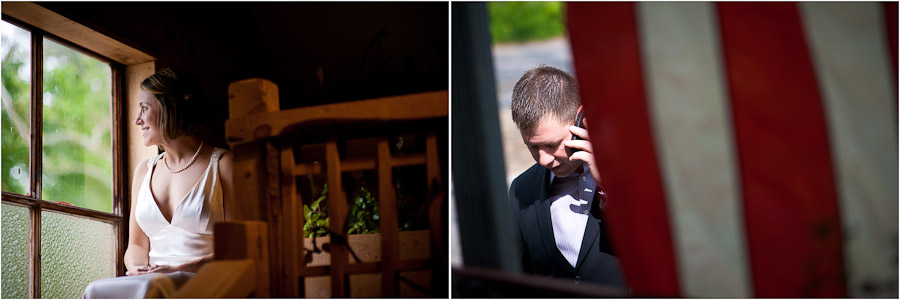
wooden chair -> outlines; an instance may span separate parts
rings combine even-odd
[[[278,89],[274,83],[264,79],[249,79],[232,83],[229,88],[230,119],[226,123],[226,138],[233,148],[235,193],[234,201],[226,204],[226,209],[235,212],[238,220],[258,223],[227,222],[216,228],[216,261],[203,268],[182,290],[201,285],[201,276],[223,276],[216,282],[239,281],[227,289],[234,293],[264,297],[338,297],[361,296],[358,292],[381,290],[377,295],[367,294],[362,296],[423,296],[446,297],[447,267],[445,197],[447,188],[443,181],[438,144],[438,132],[447,125],[448,93],[442,91],[332,104],[279,111]],[[347,236],[345,226],[348,207],[342,183],[342,173],[368,170],[376,172],[381,233],[363,236]],[[393,168],[424,165],[428,196],[427,203],[429,230],[406,232],[399,232],[396,194],[392,176]],[[309,175],[325,177],[328,187],[328,207],[331,237],[317,238],[318,244],[328,243],[327,252],[308,254],[306,249],[315,248],[303,236],[304,215],[296,178]],[[391,154],[390,136],[413,133],[425,136],[424,153]],[[247,257],[252,251],[220,257],[220,253],[230,253],[228,249],[245,249],[251,246],[268,251],[267,256]],[[226,236],[236,232],[259,234],[260,243]],[[399,284],[403,271],[430,275],[431,280],[412,282],[424,276],[408,276]],[[427,286],[428,293],[415,293],[410,286]],[[266,264],[267,268],[247,266],[248,262]],[[227,267],[245,271],[226,271]]]

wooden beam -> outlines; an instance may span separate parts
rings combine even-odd
[[[294,176],[298,176],[315,175],[322,174],[322,168],[321,164],[317,163],[301,163],[294,166],[292,173]]]
[[[343,161],[342,162],[342,172],[347,172],[373,170],[376,170],[376,159],[348,159]],[[401,156],[396,156],[390,157],[389,164],[392,167],[399,167],[426,164],[426,155],[420,153]],[[294,176],[317,175],[322,173],[322,168],[320,164],[314,163],[301,163],[294,166],[292,170]]]
[[[116,222],[122,220],[122,217],[116,214],[107,213],[75,206],[46,201],[39,200],[17,194],[7,192],[3,192],[2,195],[3,202],[8,202],[31,207],[36,209],[39,205],[45,211],[57,212],[70,214],[95,220],[110,222]]]
[[[341,172],[365,171],[366,170],[374,170],[376,166],[376,159],[347,159],[342,161],[342,165]]]
[[[2,192],[2,198],[3,204],[16,204],[21,206],[30,207],[36,206],[38,204],[37,200],[30,197],[14,193],[8,192]]]
[[[92,51],[125,65],[130,65],[153,61],[155,58],[143,52],[69,19],[37,4],[29,2],[4,2],[2,6],[2,12],[14,18],[39,28],[54,35],[72,42]]]
[[[116,214],[112,214],[93,210],[70,205],[63,204],[47,201],[41,201],[41,206],[44,211],[51,211],[65,213],[109,222],[114,222],[122,220],[123,217]]]
[[[400,167],[418,165],[426,164],[426,155],[421,153],[416,154],[412,154],[401,156],[395,156],[391,157],[391,167]]]
[[[232,145],[260,140],[280,135],[287,129],[297,126],[315,126],[316,131],[328,130],[330,126],[321,126],[348,122],[377,122],[415,120],[421,120],[448,116],[448,91],[431,92],[340,103],[293,109],[264,113],[257,113],[236,118],[232,118],[226,121],[226,139]]]

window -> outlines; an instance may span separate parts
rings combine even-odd
[[[46,32],[3,15],[2,29],[2,108],[2,166],[2,294],[2,298],[79,298],[85,287],[93,280],[121,275],[126,220],[124,208],[125,183],[123,178],[124,164],[122,153],[124,146],[117,119],[121,119],[121,91],[122,65]]]

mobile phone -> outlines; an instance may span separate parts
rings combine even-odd
[[[583,111],[581,111],[577,113],[575,125],[577,127],[584,128],[583,123]],[[583,151],[584,150],[568,147],[569,152],[572,153],[579,151]],[[578,136],[573,134],[572,139],[573,140],[581,140],[583,139]]]

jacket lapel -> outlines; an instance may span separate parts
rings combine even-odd
[[[571,271],[574,269],[557,248],[553,232],[550,211],[550,204],[548,192],[548,188],[550,183],[549,170],[545,170],[542,176],[538,176],[540,181],[532,183],[539,186],[539,196],[535,201],[536,214],[540,233],[543,244],[551,260],[558,265]]]
[[[585,229],[585,233],[579,253],[578,259],[576,265],[576,271],[582,266],[586,256],[590,251],[593,246],[595,241],[598,237],[600,232],[600,220],[591,215],[589,215],[586,228]]]

